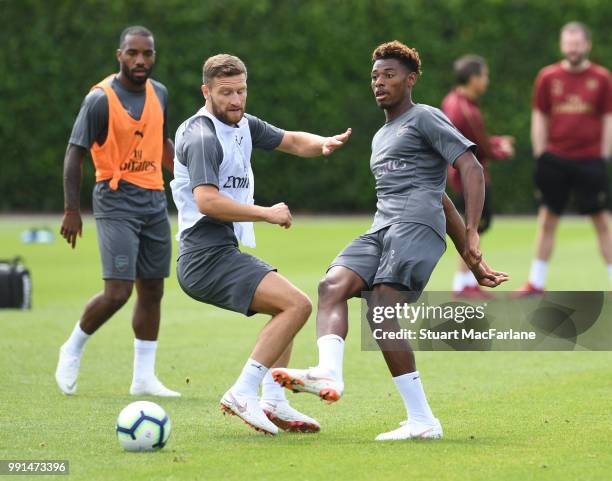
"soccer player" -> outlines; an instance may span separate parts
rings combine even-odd
[[[351,131],[328,138],[302,132],[283,131],[245,112],[247,93],[247,69],[239,58],[224,53],[209,58],[204,62],[202,91],[206,105],[181,125],[176,133],[175,178],[171,183],[174,201],[178,209],[179,227],[179,253],[177,269],[178,280],[183,290],[196,300],[250,316],[256,313],[269,314],[271,318],[259,335],[254,348],[236,381],[221,398],[221,410],[236,415],[256,430],[273,435],[280,429],[289,431],[318,432],[320,427],[318,422],[292,408],[284,397],[284,390],[270,377],[269,368],[288,365],[293,338],[307,320],[312,308],[308,297],[264,261],[239,250],[238,242],[250,247],[255,247],[254,222],[261,221],[289,228],[293,222],[289,207],[282,202],[267,208],[253,204],[254,180],[251,164],[252,149],[277,150],[303,157],[326,156],[342,146],[349,138]],[[258,400],[259,386],[263,382],[262,397]]]
[[[507,280],[507,274],[490,270],[482,259],[477,230],[482,208],[484,193],[483,169],[473,153],[475,145],[460,134],[440,110],[426,105],[412,103],[412,90],[420,74],[421,62],[417,51],[397,41],[380,45],[374,51],[371,84],[377,105],[385,111],[386,122],[373,138],[370,166],[375,178],[378,202],[373,224],[369,231],[352,242],[336,257],[319,286],[317,325],[319,365],[309,369],[275,369],[272,374],[276,381],[293,390],[313,393],[330,402],[340,399],[344,388],[342,368],[345,337],[348,330],[347,300],[361,295],[361,291],[372,290],[369,306],[392,305],[401,298],[400,291],[411,291],[413,299],[418,297],[426,285],[433,269],[446,248],[445,233],[449,234],[457,249],[482,285],[493,287]],[[395,440],[413,438],[438,438],[443,436],[442,428],[429,407],[410,346],[404,341],[380,341],[379,346],[407,409],[408,419],[398,429],[378,435],[377,440]],[[444,191],[448,164],[459,168],[466,205],[466,226]]]
[[[608,70],[589,61],[588,56],[591,49],[591,33],[583,23],[570,22],[561,29],[560,48],[564,58],[561,62],[545,67],[539,73],[535,82],[531,123],[531,134],[533,153],[536,159],[535,182],[541,204],[539,208],[535,258],[532,263],[528,281],[515,295],[540,295],[544,290],[548,265],[554,246],[556,229],[571,194],[573,193],[579,213],[590,216],[596,231],[601,253],[607,265],[609,276],[612,283],[612,240],[609,224],[609,189],[606,163],[612,155],[612,80]]]
[[[485,196],[482,215],[478,230],[480,235],[489,229],[492,221],[493,212],[491,196],[491,179],[488,167],[488,160],[503,160],[514,155],[514,138],[510,136],[489,136],[486,129],[483,116],[480,110],[478,100],[486,92],[489,82],[488,67],[484,58],[476,55],[466,55],[461,57],[454,62],[454,70],[456,86],[444,99],[442,103],[442,110],[460,132],[469,140],[477,145],[476,157],[483,167],[485,180]],[[491,295],[481,290],[474,276],[460,256],[458,263],[458,270],[455,274],[453,282],[453,291],[457,297],[477,299],[487,298]],[[460,174],[458,169],[449,166],[449,184],[451,188],[457,195],[455,203],[461,213],[464,209]]]
[[[76,390],[81,355],[88,340],[129,298],[135,285],[137,294],[132,323],[134,334],[134,368],[130,394],[176,397],[181,395],[165,387],[155,375],[155,360],[164,280],[169,274],[172,244],[162,174],[162,163],[172,170],[173,144],[167,133],[167,90],[162,84],[149,78],[155,61],[155,49],[153,34],[144,27],[132,26],[122,31],[116,56],[120,67],[119,73],[111,75],[94,86],[84,100],[72,131],[64,161],[64,186],[65,208],[60,233],[74,249],[78,237],[82,235],[80,208],[81,165],[89,148],[96,170],[96,182],[93,193],[93,208],[101,257],[104,290],[90,299],[67,341],[62,345],[55,376],[58,385],[65,394],[73,394]]]

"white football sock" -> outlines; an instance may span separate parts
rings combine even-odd
[[[240,375],[233,386],[233,389],[243,394],[250,396],[257,396],[259,391],[259,387],[269,369],[265,366],[252,358],[249,358],[246,363]]]
[[[140,381],[147,381],[155,378],[155,361],[157,345],[157,341],[149,341],[134,338],[134,354],[133,377],[133,382]]]
[[[423,389],[418,371],[405,374],[392,378],[404,402],[407,412],[408,420],[424,424],[432,424],[435,418],[429,406]]]
[[[466,271],[468,272],[464,272],[464,285],[467,287],[474,287],[478,286],[478,283],[475,277],[471,271]]]
[[[463,290],[465,286],[464,285],[464,274],[462,271],[458,271],[454,274],[453,281],[453,286],[452,288],[454,292],[459,292]]]
[[[343,373],[343,367],[344,339],[337,335],[333,334],[329,334],[318,338],[317,343],[319,351],[319,362],[317,367],[327,371],[335,377],[338,381],[342,381]]]
[[[611,284],[612,282],[612,264],[609,264],[607,267],[608,272],[609,274]]]
[[[548,262],[538,259],[534,259],[531,268],[529,278],[529,282],[535,287],[539,289],[543,289],[545,284],[548,264]]]
[[[82,353],[86,343],[91,336],[83,331],[80,327],[80,320],[74,328],[70,336],[63,346],[64,349],[70,354],[80,357]]]
[[[264,377],[262,384],[262,394],[261,399],[264,400],[277,401],[281,401],[286,400],[284,388],[273,379],[270,370],[268,370]]]

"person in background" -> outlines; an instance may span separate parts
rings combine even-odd
[[[64,161],[64,186],[65,210],[60,233],[73,248],[82,232],[82,221],[80,213],[80,194],[83,159],[89,149],[96,169],[96,183],[93,194],[93,208],[101,257],[104,289],[89,300],[80,318],[66,342],[61,347],[55,377],[60,390],[67,395],[75,394],[82,353],[91,336],[127,302],[135,285],[137,294],[132,323],[134,334],[134,369],[130,394],[177,397],[181,394],[165,387],[155,375],[155,362],[164,280],[169,274],[172,243],[162,171],[162,164],[172,171],[173,141],[168,137],[167,120],[167,90],[164,85],[150,78],[155,60],[155,48],[153,34],[143,26],[131,26],[122,31],[116,54],[120,70],[95,85],[85,98],[72,130]]]
[[[612,80],[609,70],[588,60],[592,44],[590,31],[583,23],[570,22],[561,29],[560,40],[560,49],[564,59],[541,70],[536,78],[533,99],[531,130],[533,153],[536,160],[535,173],[535,182],[540,203],[535,254],[527,283],[514,293],[516,297],[543,294],[549,262],[553,250],[557,225],[573,192],[579,214],[590,216],[595,228],[601,254],[604,259],[612,284],[612,239],[609,226],[609,187],[606,162],[610,160],[612,149]]]

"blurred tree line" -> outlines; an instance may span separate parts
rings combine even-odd
[[[612,63],[612,3],[608,0],[377,0],[331,1],[269,0],[0,0],[0,135],[2,150],[0,177],[0,210],[53,211],[62,210],[62,164],[67,141],[82,99],[92,85],[118,68],[115,56],[120,31],[128,25],[143,24],[154,32],[158,57],[154,77],[168,86],[171,132],[203,104],[200,92],[202,62],[208,56],[225,51],[242,57],[249,69],[248,111],[284,129],[310,131],[326,135],[342,132],[349,125],[354,131],[348,146],[328,159],[300,159],[278,153],[254,152],[253,164],[256,178],[256,202],[266,205],[285,200],[294,210],[318,212],[372,212],[375,207],[375,194],[369,164],[371,138],[385,118],[375,104],[369,83],[371,51],[381,42],[397,39],[418,49],[423,63],[423,75],[413,92],[415,101],[437,106],[453,84],[452,64],[455,57],[474,52],[487,58],[491,73],[490,90],[481,101],[491,133],[513,134],[517,139],[517,155],[512,161],[496,163],[492,168],[496,210],[509,213],[531,212],[534,208],[529,124],[532,81],[540,68],[559,59],[558,32],[565,21],[582,20],[592,28],[594,46],[591,59],[609,68]],[[94,177],[90,159],[85,164],[81,205],[89,208]]]

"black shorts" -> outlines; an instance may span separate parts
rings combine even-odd
[[[536,195],[541,204],[547,207],[557,215],[561,215],[565,209],[572,193],[575,199],[577,209],[580,214],[594,214],[609,208],[609,184],[606,164],[602,159],[582,160],[575,160],[563,158],[545,151],[536,161],[535,174]]]
[[[478,233],[482,233],[489,229],[491,225],[493,217],[493,211],[490,185],[485,185],[485,195],[482,213],[478,229]],[[456,193],[453,200],[458,211],[465,217],[465,201],[462,193]]]

